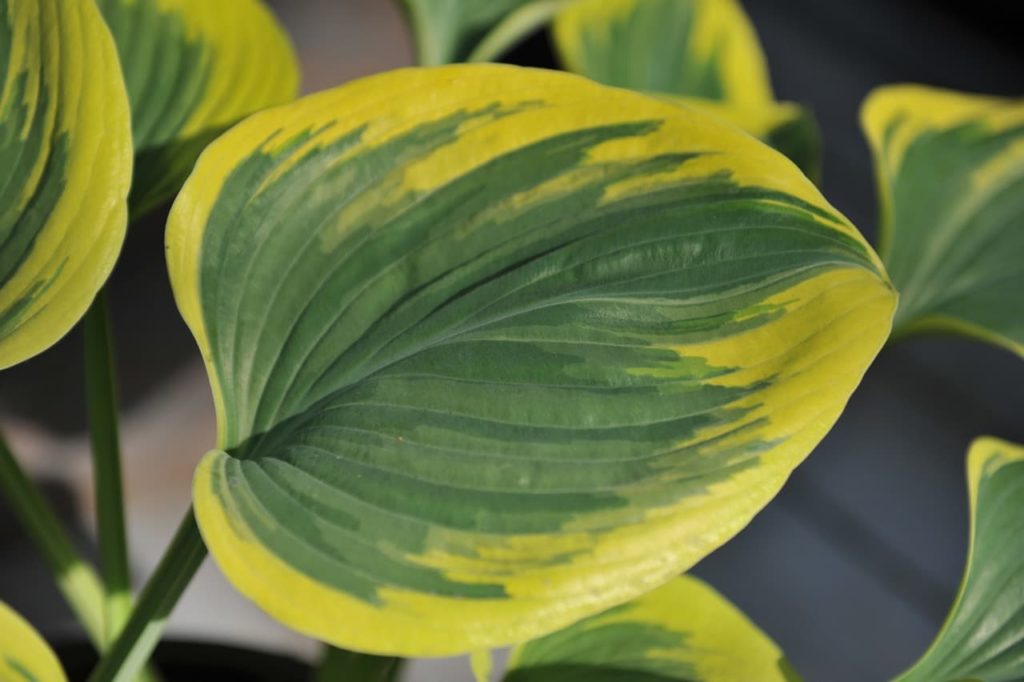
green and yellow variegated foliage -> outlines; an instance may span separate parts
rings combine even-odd
[[[971,444],[967,460],[968,485],[971,516],[971,543],[966,568],[957,599],[941,631],[929,650],[913,668],[898,678],[898,682],[1016,682],[1024,678],[1024,447],[986,436]]]
[[[519,646],[512,653],[505,682],[794,682],[800,679],[774,642],[723,596],[696,577],[682,576],[635,600],[579,622],[563,630]]]
[[[0,370],[40,353],[58,340],[79,320],[110,273],[124,239],[132,159],[128,103],[113,41],[93,3],[79,0],[0,0],[0,210]]]
[[[801,167],[808,176],[816,179],[820,174],[820,136],[813,118],[797,104],[776,102],[772,90],[767,63],[756,32],[738,0],[577,0],[558,12],[554,24],[555,46],[566,69],[606,84],[669,96],[728,120],[782,151]]]
[[[875,157],[881,203],[880,252],[902,296],[894,330],[897,335],[936,330],[962,333],[998,344],[1024,356],[1024,111],[1024,100],[972,95],[914,85],[898,85],[877,89],[864,104],[861,119]]]
[[[54,653],[30,624],[3,602],[0,602],[0,679],[4,682],[66,682],[66,677],[60,664]]]
[[[409,19],[418,51],[418,62],[425,66],[438,65],[465,61],[488,32],[515,10],[531,3],[531,0],[399,0]]]
[[[661,96],[664,100],[709,114],[738,127],[761,140],[782,153],[795,163],[809,177],[817,181],[821,176],[820,135],[816,122],[807,110],[797,104],[789,102],[779,102],[746,108],[694,97]]]
[[[558,14],[554,26],[556,44],[565,66],[572,71],[610,85],[644,91],[688,96],[752,107],[774,102],[767,64],[754,28],[737,0],[577,0]]]
[[[138,216],[176,194],[202,149],[226,128],[252,112],[296,98],[300,78],[296,58],[287,35],[262,0],[97,0],[117,43],[132,108],[132,124],[137,160],[131,200],[133,216]]]
[[[176,300],[205,358],[218,412],[219,448],[203,458],[194,482],[194,504],[204,539],[229,580],[270,614],[299,631],[349,649],[406,656],[453,654],[534,638],[633,598],[674,577],[734,535],[761,509],[828,430],[888,334],[896,298],[880,262],[859,234],[784,157],[751,137],[706,115],[563,73],[490,65],[464,65],[386,73],[252,116],[207,149],[172,209],[166,239]]]

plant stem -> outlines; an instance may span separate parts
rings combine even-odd
[[[29,537],[33,541],[56,580],[58,588],[97,649],[101,649],[104,642],[104,590],[94,570],[76,550],[48,504],[35,484],[24,472],[14,457],[1,434],[0,437],[0,489]]]
[[[106,649],[104,607],[108,600],[102,584],[93,567],[78,553],[36,485],[23,471],[0,433],[0,490],[19,519],[26,533],[36,546],[55,579],[58,587],[76,618],[97,650],[101,652]],[[156,682],[160,678],[148,668],[138,675],[137,682]]]
[[[436,38],[436,32],[431,24],[430,19],[418,3],[408,1],[400,3],[405,12],[412,30],[416,53],[416,64],[420,66],[433,66],[445,64],[450,61],[444,53],[446,49]]]
[[[536,0],[520,7],[509,14],[486,35],[475,47],[466,59],[467,62],[490,62],[500,57],[519,43],[526,37],[550,23],[558,12],[574,0]]]
[[[105,291],[101,290],[84,318],[86,391],[87,395],[94,473],[98,536],[101,572],[107,595],[105,606],[105,640],[108,644],[113,642],[127,618],[132,602],[131,584],[125,525],[121,462],[118,422],[118,405],[112,347],[109,310]]]
[[[158,643],[168,617],[207,554],[207,550],[198,529],[193,512],[190,508],[154,573],[143,590],[127,622],[111,648],[89,678],[89,682],[129,682],[136,677]]]
[[[397,680],[403,659],[363,654],[333,647],[327,647],[316,674],[315,682],[393,682]]]

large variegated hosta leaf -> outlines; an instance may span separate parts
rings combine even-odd
[[[757,34],[738,0],[577,0],[559,11],[554,23],[555,44],[565,68],[606,84],[654,93],[688,98],[693,104],[738,125],[789,156],[813,179],[820,175],[820,136],[812,117],[797,104],[775,102],[767,65]]]
[[[56,656],[46,643],[28,622],[4,603],[0,601],[0,679],[4,682],[66,682],[66,677]]]
[[[403,70],[371,78],[248,119],[208,148],[172,210],[168,231],[169,264],[177,301],[206,358],[219,416],[219,448],[204,458],[193,486],[198,522],[213,555],[235,586],[291,627],[349,649],[411,656],[460,652],[532,638],[636,596],[666,581],[730,538],[762,507],[829,428],[887,335],[895,298],[881,265],[859,234],[784,157],[732,127],[664,102],[561,73],[488,65]]]
[[[697,578],[682,576],[635,600],[579,622],[563,630],[517,647],[513,652],[505,682],[794,682],[799,678],[774,642],[723,596]]]
[[[862,109],[862,122],[874,153],[880,191],[881,223],[880,251],[902,296],[895,324],[896,335],[931,330],[948,330],[983,338],[1024,356],[1024,101],[964,94],[915,85],[884,87],[872,93]]]
[[[504,18],[515,10],[530,3],[532,0],[400,0],[408,16],[417,46],[420,65],[437,65],[464,61],[484,36]]]
[[[914,667],[899,678],[899,682],[1017,682],[1024,679],[1024,447],[991,438],[981,438],[973,443],[968,453],[967,470],[972,526],[969,556],[958,596],[945,624],[930,649]]]
[[[254,111],[295,99],[299,80],[297,62],[290,41],[262,0],[97,0],[117,44],[132,107],[132,120],[135,148],[138,156],[132,192],[132,211],[136,216],[175,195],[203,148],[228,126]]]
[[[126,199],[131,176],[131,145],[128,104],[112,39],[93,3],[79,0],[0,0],[0,283],[0,370],[31,357],[55,343],[78,321],[109,274],[123,242],[126,224]]]

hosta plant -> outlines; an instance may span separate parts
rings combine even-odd
[[[755,32],[738,3],[724,0],[406,1],[425,66],[381,74],[294,101],[298,78],[291,46],[267,8],[255,0],[0,0],[1,155],[8,160],[0,222],[0,361],[7,367],[45,350],[83,317],[97,488],[100,572],[81,559],[9,450],[0,444],[0,484],[102,657],[91,682],[159,678],[148,661],[170,611],[208,552],[236,589],[286,626],[328,644],[319,680],[397,680],[401,658],[470,653],[479,678],[488,676],[490,649],[512,646],[506,681],[799,680],[780,649],[717,591],[684,572],[739,532],[770,500],[829,430],[896,323],[900,335],[927,328],[956,328],[1020,351],[1024,104],[907,86],[879,90],[864,107],[864,122],[879,168],[884,230],[880,256],[818,190],[816,128],[799,105],[775,102]],[[166,230],[167,263],[175,300],[200,349],[216,406],[218,441],[194,473],[193,504],[155,573],[137,597],[129,589],[109,324],[102,291],[128,224],[174,195]],[[985,437],[967,455],[973,541],[961,591],[936,644],[900,680],[1013,680],[1024,676],[1024,514],[1024,449]],[[25,621],[0,605],[0,671],[10,679],[62,680],[61,664]],[[568,74],[506,65],[451,63],[492,58],[547,21]]]

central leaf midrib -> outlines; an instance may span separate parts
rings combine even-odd
[[[300,428],[306,420],[310,420],[315,418],[320,414],[319,410],[307,408],[304,412],[302,411],[280,422],[268,431],[257,435],[253,438],[248,440],[241,448],[233,450],[233,455],[243,459],[261,457],[260,453],[264,446],[274,449],[273,444],[282,438],[287,440],[286,432],[290,432],[293,429]],[[320,399],[319,403],[324,404],[336,399],[340,395],[361,385],[364,382],[361,381],[350,384],[343,388],[329,394]],[[830,324],[851,314],[853,310],[862,305],[866,304],[867,300],[861,300],[858,305],[853,308],[845,310],[833,320],[827,322]],[[794,347],[798,347],[803,344],[809,342],[820,333],[820,329],[816,329],[798,343]],[[772,356],[762,359],[762,363],[772,362],[782,355],[791,351],[792,347],[788,347],[777,356]],[[838,284],[816,293],[815,299],[823,295],[833,288],[846,285]],[[280,428],[288,422],[292,422],[291,427],[284,432]],[[695,413],[688,415],[683,415],[683,420],[688,416],[699,416],[700,413]],[[753,363],[744,366],[745,369],[756,367]],[[669,418],[666,422],[678,421],[678,418]],[[804,305],[811,303],[813,299],[804,302]],[[467,416],[467,418],[480,419],[479,417]],[[819,269],[816,267],[809,267],[808,270]],[[411,407],[408,409],[421,409],[423,408]],[[556,427],[546,426],[542,428],[558,428]],[[423,352],[424,348],[416,352]],[[807,367],[803,371],[810,371]],[[819,358],[814,364],[820,362]],[[305,413],[306,419],[302,418]],[[627,427],[617,427],[620,428],[629,428]],[[520,424],[511,424],[517,426]],[[746,426],[744,423],[740,426]],[[568,428],[564,430],[572,430]],[[269,438],[269,446],[267,439]],[[800,396],[801,399],[805,396]]]
[[[277,424],[308,409],[313,405],[352,388],[387,370],[391,367],[426,351],[458,341],[462,337],[499,322],[517,317],[546,308],[575,303],[609,300],[624,300],[622,296],[603,297],[582,295],[578,292],[561,298],[552,299],[482,319],[448,332],[439,334],[393,357],[365,367],[363,371],[353,375],[345,384],[325,392],[323,396],[309,401],[308,395],[294,407],[291,415],[276,414],[267,421],[271,424]],[[423,319],[428,319],[430,315],[472,292],[492,279],[590,238],[600,235],[585,236],[562,244],[551,250],[534,255],[483,281],[474,282],[440,304]],[[817,263],[795,270],[780,272],[774,280],[765,282],[762,288],[769,288],[786,280],[818,270],[851,265],[848,261],[839,260],[829,261],[823,259]],[[526,288],[536,285],[539,280],[533,280],[509,292],[487,305],[490,307]],[[625,247],[621,250],[631,249],[637,246],[678,239],[680,235],[669,235]],[[420,291],[453,272],[456,268],[440,275],[408,295],[414,296]],[[405,334],[412,327],[407,327],[380,346],[382,351]],[[608,257],[616,252],[606,252],[595,256],[590,260],[574,263],[574,267]],[[628,281],[637,281],[666,274],[667,271],[651,275],[641,275]],[[392,305],[390,311],[407,302],[408,298],[403,297]],[[335,364],[342,362],[351,347],[336,360]],[[545,279],[561,274],[559,270],[548,274]],[[782,228],[798,232],[811,232],[795,228]],[[694,235],[717,232],[723,230],[708,230]],[[747,228],[741,226],[729,229],[739,231]],[[765,257],[757,254],[748,258],[756,259]],[[378,320],[384,320],[388,313],[383,313]],[[773,256],[789,252],[773,252]],[[372,325],[365,334],[372,333]],[[729,261],[744,260],[735,257]],[[718,266],[724,261],[713,264]]]

